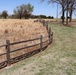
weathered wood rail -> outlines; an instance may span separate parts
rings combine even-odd
[[[10,65],[17,62],[22,60],[35,54],[45,49],[48,45],[52,43],[53,39],[53,32],[51,31],[51,27],[50,29],[47,25],[45,26],[48,32],[48,35],[46,36],[39,35],[41,36],[38,38],[27,40],[17,42],[11,43],[10,40],[6,40],[6,44],[0,46],[0,48],[5,47],[6,51],[5,53],[0,54],[0,56],[4,56],[5,55],[6,56],[6,60],[1,61],[0,64],[0,69]],[[37,40],[41,41],[39,43],[28,46],[22,47],[17,49],[11,50],[10,46],[18,44],[23,43],[34,41],[36,40]],[[39,48],[36,49],[32,51],[26,53],[26,52],[23,54],[13,58],[11,58],[11,53],[23,50],[24,49],[30,48],[36,46],[38,46],[39,44]],[[44,38],[47,38],[48,36],[48,39],[43,41]],[[41,23],[43,23],[43,26],[44,24],[43,20]],[[43,46],[44,43],[45,43],[47,44]]]

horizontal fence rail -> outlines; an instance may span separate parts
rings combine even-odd
[[[11,43],[9,44],[12,45],[22,43],[23,43],[31,41],[39,40],[41,38],[36,38],[34,39],[33,39],[22,41]]]
[[[6,50],[7,51],[1,54],[0,53],[0,57],[5,56],[6,58],[4,61],[2,58],[3,61],[0,60],[0,69],[10,65],[24,59],[33,55],[43,50],[51,43],[52,43],[53,39],[53,31],[52,33],[51,28],[48,27],[48,23],[47,23],[44,21],[39,21],[46,27],[48,34],[49,35],[44,36],[42,35],[38,38],[27,40],[17,42],[11,43],[10,40],[6,40],[6,44],[0,46],[0,48],[5,47]],[[17,49],[11,50],[10,46],[18,44],[25,43],[33,41],[37,41],[35,40],[41,41],[39,43],[27,46],[22,47]],[[15,57],[11,58],[11,53],[19,52],[19,51],[29,48],[34,47],[36,46],[38,46],[40,47],[34,50],[30,50],[32,51],[25,53],[21,55],[19,55]],[[47,38],[45,41],[44,38]],[[45,24],[46,24],[46,25],[45,26]],[[25,50],[25,51],[26,51],[27,50]]]
[[[10,51],[10,53],[18,51],[24,49],[29,48],[35,46],[40,45],[40,43],[38,44],[32,45],[25,47],[20,48],[15,50]]]

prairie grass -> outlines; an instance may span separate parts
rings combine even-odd
[[[44,36],[47,35],[47,31],[45,27],[40,23],[38,22],[34,23],[34,18],[33,20],[31,19],[26,20],[24,19],[21,20],[17,19],[0,19],[0,45],[6,44],[6,40],[10,40],[10,42],[14,42],[27,40],[37,38],[39,38],[41,34],[42,35]],[[31,45],[36,44],[37,44],[41,41],[39,40],[35,41],[32,41],[27,43],[19,44],[11,46],[10,45],[11,50],[13,50],[18,49],[22,47]],[[33,47],[29,49],[25,49],[22,51],[17,52],[13,53],[11,53],[11,57],[12,59],[15,55],[15,57],[23,54],[29,52],[32,48],[34,50],[35,49],[39,47],[40,46],[36,47]],[[6,53],[6,49],[4,48],[0,48],[0,54],[4,53],[5,51]],[[3,57],[4,58],[0,57],[0,60],[3,59],[5,59],[4,55]]]
[[[8,39],[12,42],[23,40],[28,39],[40,37],[41,34],[44,35],[48,34],[47,33],[45,27],[43,27],[41,23],[37,22],[38,23],[34,23],[34,20],[30,19],[26,20],[22,19],[23,20],[15,19],[0,19],[0,41],[6,41],[4,40]],[[36,35],[36,36],[35,37],[35,35]]]

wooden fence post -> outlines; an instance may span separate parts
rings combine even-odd
[[[53,31],[51,34],[51,44],[53,41]]]
[[[47,33],[48,31],[48,22],[46,25]]]
[[[43,20],[43,26],[45,26],[45,20]]]
[[[42,51],[42,38],[43,38],[41,34],[40,39],[40,51]]]
[[[51,42],[51,26],[49,29],[49,45]]]
[[[6,44],[7,44],[6,49],[7,55],[6,53],[7,58],[8,66],[10,65],[10,40],[6,40]]]

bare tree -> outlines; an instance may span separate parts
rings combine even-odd
[[[65,7],[66,1],[64,0],[47,0],[48,3],[56,3],[60,5],[62,9],[62,21],[63,25],[64,23],[65,15],[64,17],[65,13]],[[44,1],[46,0],[41,0],[41,2]]]
[[[4,17],[6,19],[8,15],[7,11],[5,10],[3,11],[2,12],[2,17]]]
[[[75,9],[76,11],[76,0],[70,0],[69,8],[69,12],[70,22],[72,21],[72,15],[74,11]]]
[[[73,13],[76,9],[76,0],[40,0],[43,1],[47,1],[49,3],[56,3],[60,5],[62,9],[62,22],[64,25],[65,13],[66,11],[66,25],[68,25],[68,21],[69,23],[68,18],[70,18],[70,22],[71,22]]]

